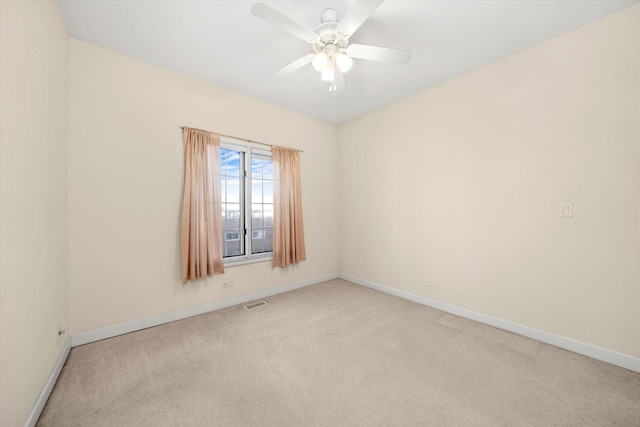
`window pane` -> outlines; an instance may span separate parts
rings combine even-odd
[[[273,180],[273,165],[272,161],[264,161],[263,164],[263,178]]]
[[[226,221],[223,225],[224,230],[233,230],[240,229],[240,221],[241,217],[240,206],[239,204],[226,203],[225,215]]]
[[[254,229],[252,233],[252,254],[260,253],[269,252],[273,251],[273,228],[262,228],[260,229]]]
[[[236,230],[234,231],[227,231],[223,232],[223,243],[224,251],[223,256],[237,256],[242,254],[241,247],[242,249],[242,245],[241,241],[243,236],[242,235],[241,230]]]
[[[264,204],[263,207],[263,219],[264,227],[273,227],[274,225],[273,219],[274,215],[274,211],[273,204]]]
[[[238,151],[225,149],[221,149],[221,162],[222,174],[229,176],[238,177],[240,176],[240,157],[241,153]]]
[[[240,177],[234,178],[229,177],[225,180],[226,188],[226,202],[233,203],[240,203]]]
[[[253,204],[252,207],[252,228],[254,229],[263,227],[263,221],[262,204]]]
[[[263,199],[262,194],[262,180],[254,179],[252,179],[252,193],[251,195],[252,203],[262,203]]]
[[[252,253],[257,253],[264,252],[263,245],[263,238],[252,238]]]
[[[261,179],[262,177],[262,166],[263,162],[260,160],[253,158],[252,157],[251,166],[251,170],[252,178],[257,179]]]
[[[224,251],[223,256],[235,256],[240,254],[241,246],[240,240],[242,236],[240,230],[227,230],[223,232],[223,245]]]
[[[228,157],[231,155],[232,151],[230,150],[225,149],[221,148],[220,151],[220,156],[221,174],[226,175],[226,166]]]
[[[273,181],[269,181],[265,180],[264,182],[263,180],[263,203],[273,203]]]
[[[224,203],[227,201],[226,198],[226,189],[227,185],[226,184],[226,180],[224,176],[222,176],[221,179],[221,202]]]
[[[264,230],[264,237],[263,248],[265,252],[268,251],[273,251],[273,230],[272,228],[268,228]]]
[[[222,223],[223,233],[226,228],[226,216],[227,204],[223,202],[222,204],[221,202]]]

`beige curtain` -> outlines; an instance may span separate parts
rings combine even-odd
[[[299,155],[299,151],[273,146],[272,151],[272,156],[274,168],[274,240],[273,267],[283,267],[300,262],[306,259],[303,225],[301,197]]]
[[[183,283],[218,273],[224,273],[222,254],[222,224],[220,189],[220,136],[214,133],[188,128],[183,128],[183,134],[185,153],[185,167],[181,227],[182,275]]]

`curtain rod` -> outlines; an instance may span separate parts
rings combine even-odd
[[[265,143],[238,137],[230,135],[222,134],[218,134],[222,137],[226,137],[244,141],[251,143],[263,145],[271,147],[275,145],[269,144]],[[201,129],[193,128],[186,126],[181,126],[181,129],[187,128],[201,131],[215,133],[213,132]],[[304,152],[304,150],[298,149],[296,150],[299,152]],[[281,147],[284,148],[289,148],[287,147]]]

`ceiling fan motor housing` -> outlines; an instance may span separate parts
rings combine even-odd
[[[316,34],[318,34],[318,40],[313,43],[313,48],[316,53],[319,53],[326,45],[333,45],[339,49],[345,49],[348,43],[348,37],[342,34],[336,29],[338,25],[338,19],[339,15],[335,9],[325,9],[321,14],[321,20],[322,24],[315,29]]]

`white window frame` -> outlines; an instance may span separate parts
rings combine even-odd
[[[229,267],[259,262],[271,261],[273,258],[273,252],[265,252],[256,254],[252,254],[251,241],[252,234],[251,185],[252,180],[251,173],[251,154],[257,154],[270,157],[272,156],[271,149],[263,146],[228,137],[221,137],[220,142],[220,148],[242,152],[244,153],[244,177],[241,172],[241,182],[243,179],[244,189],[244,194],[241,195],[245,218],[244,224],[246,231],[244,234],[244,255],[228,257],[223,258],[224,266]]]

